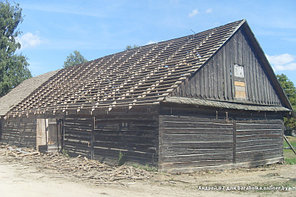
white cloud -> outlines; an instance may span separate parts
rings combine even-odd
[[[19,38],[17,39],[19,43],[20,41],[21,47],[22,49],[27,48],[29,48],[37,46],[41,44],[41,40],[39,36],[30,32],[27,33],[23,35]]]
[[[196,9],[192,10],[188,15],[190,17],[192,17],[198,14],[200,12]]]
[[[155,41],[150,41],[145,44],[146,45],[158,43]]]
[[[290,54],[282,54],[280,55],[276,55],[272,56],[266,55],[266,56],[273,67],[275,71],[295,70],[296,70],[296,60],[295,56],[294,56]]]
[[[206,13],[209,14],[213,12],[212,8],[210,8],[206,10]]]

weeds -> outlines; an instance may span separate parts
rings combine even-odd
[[[120,166],[124,164],[126,160],[126,156],[120,151],[118,157],[118,165]]]
[[[147,165],[149,164],[143,165],[135,163],[134,163],[130,165],[132,166],[132,167],[140,169],[147,171],[153,172],[157,172],[157,168],[153,166]]]
[[[64,149],[60,152],[66,157],[70,157],[67,150]]]

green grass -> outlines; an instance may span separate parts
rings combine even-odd
[[[292,150],[290,149],[284,149],[284,157],[285,163],[291,165],[295,165],[296,163],[296,156]],[[296,148],[296,137],[288,136],[287,137],[290,143],[294,148],[295,150]],[[284,147],[289,147],[289,146],[284,139]]]

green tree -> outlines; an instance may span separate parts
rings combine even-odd
[[[294,111],[295,113],[296,107],[296,89],[292,81],[290,81],[286,75],[282,74],[281,75],[277,75],[277,78],[285,92],[291,104]],[[285,125],[288,128],[296,129],[296,118],[294,117],[290,117],[292,118],[286,118],[284,119]]]
[[[31,77],[31,74],[28,68],[28,63],[26,58],[22,55],[15,54],[17,50],[21,47],[20,43],[16,41],[16,37],[20,35],[21,32],[17,29],[18,25],[23,21],[22,10],[17,3],[13,5],[7,1],[3,1],[5,2],[0,2],[0,96],[4,95],[11,89],[15,87],[24,80]]]
[[[133,49],[139,47],[139,46],[134,44],[132,47],[132,45],[128,45],[126,46],[126,50]]]
[[[294,110],[296,110],[296,89],[292,81],[291,82],[285,74],[280,74],[282,75],[277,75],[277,78],[285,92]]]
[[[64,63],[64,68],[65,68],[79,64],[81,64],[87,62],[87,60],[81,55],[79,51],[75,50],[73,53],[72,55],[72,53],[68,56],[67,57],[66,61]]]

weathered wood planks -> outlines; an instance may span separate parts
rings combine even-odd
[[[169,105],[161,105],[159,120],[159,169],[163,171],[182,172],[211,167],[242,166],[253,166],[282,161],[283,157],[282,144],[283,122],[278,114],[259,112],[255,113],[249,112],[240,113],[234,110],[228,111],[216,111],[212,109],[198,108],[179,105]]]
[[[173,168],[196,167],[200,167],[208,165],[219,165],[232,162],[233,158],[233,125],[222,120],[211,120],[206,118],[190,116],[162,115],[159,117],[160,121],[160,140],[159,168],[163,170]]]
[[[236,150],[236,158],[237,162],[251,161],[249,162],[272,158],[281,157],[283,156],[283,122],[280,120],[254,120],[250,121],[237,121],[236,123],[237,127],[236,132],[237,137]]]
[[[135,161],[141,163],[155,165],[157,164],[157,160],[158,132],[158,120],[156,115],[139,115],[137,116],[125,114],[127,115],[117,116],[112,115],[104,116],[96,116],[95,120],[94,139],[94,157],[100,158],[102,160],[107,157],[111,157],[117,161],[120,151],[128,161]]]
[[[188,80],[183,83],[179,88],[174,91],[173,95],[176,96],[191,97],[228,101],[236,101],[236,102],[273,105],[281,105],[281,102],[273,86],[270,78],[266,72],[262,64],[255,53],[253,47],[243,29],[240,29],[213,57]],[[246,84],[245,89],[246,99],[238,99],[235,97],[234,80],[238,80]],[[239,79],[234,76],[234,65],[236,64],[243,66],[244,74],[244,79]]]
[[[36,119],[32,118],[11,118],[8,120],[3,120],[2,131],[2,140],[7,143],[19,146],[34,147],[36,147]]]

